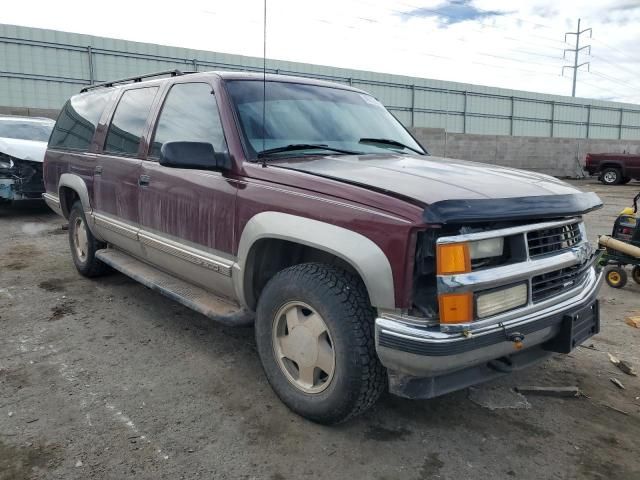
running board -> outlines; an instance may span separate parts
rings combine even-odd
[[[253,324],[253,314],[201,288],[168,274],[121,251],[111,248],[98,250],[95,255],[99,260],[151,289],[156,291],[181,304],[218,322],[228,326],[247,326]]]

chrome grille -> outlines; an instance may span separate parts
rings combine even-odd
[[[580,223],[574,223],[572,224],[538,230],[531,231],[527,233],[527,239],[529,254],[532,257],[560,251],[571,247],[579,243],[582,239],[582,233],[580,227]]]
[[[536,276],[532,277],[532,301],[535,303],[557,295],[574,288],[582,283],[587,275],[590,265],[589,261],[582,265],[576,265]]]

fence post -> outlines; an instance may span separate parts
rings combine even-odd
[[[550,135],[552,139],[554,137],[555,119],[555,101],[551,101],[551,131]]]
[[[415,84],[412,84],[411,87],[411,127],[415,127]]]
[[[197,59],[193,58],[195,59],[192,59],[192,63],[194,71],[197,72],[198,70],[198,64]]]
[[[463,117],[463,133],[467,133],[467,117],[468,93],[465,89],[464,94]]]
[[[89,67],[89,82],[92,86],[95,82],[95,77],[94,68],[92,46],[87,46],[88,63]]]
[[[586,138],[589,139],[590,137],[590,130],[591,110],[591,105],[587,105],[587,113],[586,132]]]
[[[513,136],[514,130],[514,107],[515,101],[513,96],[510,97],[511,101],[511,105],[510,120],[510,136]]]
[[[622,139],[623,121],[624,114],[624,110],[621,106],[620,111],[620,115],[619,132],[618,139]]]

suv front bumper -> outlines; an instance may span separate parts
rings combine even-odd
[[[389,371],[390,389],[392,393],[411,398],[430,398],[473,385],[528,366],[546,358],[551,354],[546,346],[560,334],[563,323],[570,316],[588,309],[597,319],[598,307],[596,297],[604,276],[593,264],[579,292],[570,298],[519,318],[488,326],[466,335],[462,332],[443,332],[437,327],[417,327],[392,318],[377,318],[375,324],[376,349],[381,362]],[[524,336],[520,349],[513,340],[515,333]]]

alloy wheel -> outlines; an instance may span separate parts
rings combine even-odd
[[[273,321],[272,336],[274,354],[279,366],[291,384],[306,393],[316,394],[326,389],[330,384],[335,372],[335,353],[329,329],[321,316],[307,304],[298,301],[288,303],[279,309]]]

